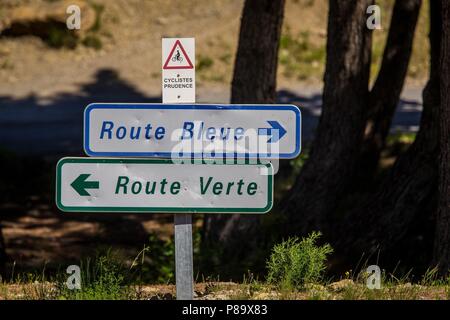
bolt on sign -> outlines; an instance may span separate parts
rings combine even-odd
[[[162,71],[162,87],[163,103],[195,102],[195,38],[162,38],[162,62],[163,66]]]
[[[220,213],[265,213],[271,209],[273,200],[273,171],[271,163],[245,164],[217,164],[213,163],[181,164],[175,164],[171,160],[143,159],[89,158],[62,158],[57,165],[56,192],[56,201],[58,208],[64,211],[87,212],[158,212],[191,213],[209,212]]]

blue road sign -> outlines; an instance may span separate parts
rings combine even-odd
[[[84,119],[84,148],[86,153],[91,156],[150,157],[173,158],[220,158],[227,157],[272,159],[281,158],[294,158],[301,153],[301,113],[298,107],[293,105],[229,105],[207,104],[112,104],[93,103],[86,108]]]

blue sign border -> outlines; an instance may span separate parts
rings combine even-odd
[[[296,105],[274,104],[269,105],[239,104],[170,104],[148,103],[92,103],[87,106],[84,112],[84,151],[88,156],[125,157],[146,157],[169,158],[175,158],[176,153],[168,152],[98,152],[92,151],[89,147],[89,135],[90,113],[93,109],[141,109],[156,110],[158,109],[183,110],[189,109],[202,110],[286,110],[293,111],[296,115],[296,141],[294,153],[280,153],[275,155],[252,153],[220,153],[220,156],[214,157],[217,159],[224,157],[272,159],[291,159],[297,157],[301,151],[301,111]],[[179,159],[203,158],[204,153],[191,153],[181,157],[176,157]]]

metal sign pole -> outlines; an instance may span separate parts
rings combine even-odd
[[[193,257],[192,234],[192,214],[174,214],[175,240],[175,254],[176,288],[176,296],[177,300],[193,300]]]
[[[195,41],[193,38],[183,39],[166,39],[162,38],[162,103],[195,103]],[[193,300],[193,257],[192,234],[192,214],[174,214],[175,257],[176,293],[177,300]],[[182,86],[170,86],[173,80],[185,79],[186,83]]]

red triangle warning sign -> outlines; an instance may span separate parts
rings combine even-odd
[[[179,40],[176,40],[164,64],[163,69],[193,69],[194,67],[186,52],[184,48]]]

